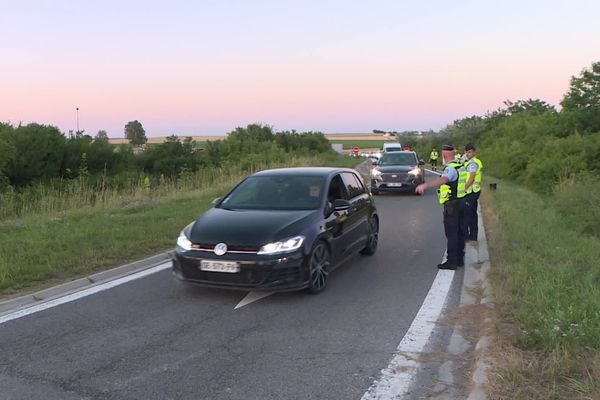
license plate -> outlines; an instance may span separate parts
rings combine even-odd
[[[392,187],[402,187],[402,183],[388,183],[387,186]]]
[[[240,268],[239,267],[239,263],[235,262],[224,261],[202,260],[201,259],[200,268],[202,271],[219,272],[231,273],[235,273],[239,272]]]

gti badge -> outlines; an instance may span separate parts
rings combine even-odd
[[[214,253],[219,256],[220,256],[224,255],[227,251],[227,245],[224,243],[218,243],[214,248]]]

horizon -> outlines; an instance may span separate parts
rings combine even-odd
[[[125,123],[138,119],[149,137],[176,136],[224,136],[236,128],[257,122],[271,126],[276,130],[371,133],[374,129],[394,132],[438,130],[458,119],[474,115],[482,116],[503,106],[504,101],[540,99],[558,108],[572,78],[599,59],[600,27],[595,18],[600,12],[600,1],[578,0],[569,3],[535,0],[524,3],[512,0],[495,5],[466,0],[449,3],[440,0],[424,4],[386,0],[370,3],[340,1],[279,2],[272,0],[227,3],[175,1],[170,3],[131,1],[124,4],[112,0],[96,4],[57,0],[10,2],[2,6],[0,33],[11,41],[6,44],[0,80],[4,93],[0,97],[0,121],[14,125],[33,123],[56,126],[63,133],[80,130],[92,136],[104,129],[111,138],[123,137]],[[577,19],[564,17],[577,12]]]

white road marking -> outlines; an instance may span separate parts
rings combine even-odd
[[[433,283],[420,309],[407,332],[398,346],[387,368],[381,370],[381,378],[373,384],[360,400],[381,400],[402,399],[407,395],[420,364],[418,360],[429,340],[439,317],[444,307],[454,275],[454,270],[439,270]]]
[[[110,289],[125,283],[153,274],[171,267],[171,262],[167,262],[151,268],[129,275],[104,283],[55,299],[31,306],[0,317],[0,324],[60,305],[106,290]]]
[[[275,292],[249,292],[233,309],[237,309],[256,301],[262,298],[269,296]]]

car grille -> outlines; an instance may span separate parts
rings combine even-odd
[[[256,254],[258,252],[257,248],[241,246],[228,246],[227,254],[228,253]],[[214,252],[214,245],[208,244],[199,244],[195,243],[191,245],[193,250],[210,252]]]
[[[226,274],[228,273],[213,272],[197,270],[192,274],[187,271],[190,278],[210,282],[217,282],[227,284],[250,285],[256,285],[264,281],[265,275],[263,272],[251,270],[243,270],[238,273]]]
[[[408,174],[406,173],[383,173],[380,178],[384,183],[388,183],[403,182],[407,180]]]

